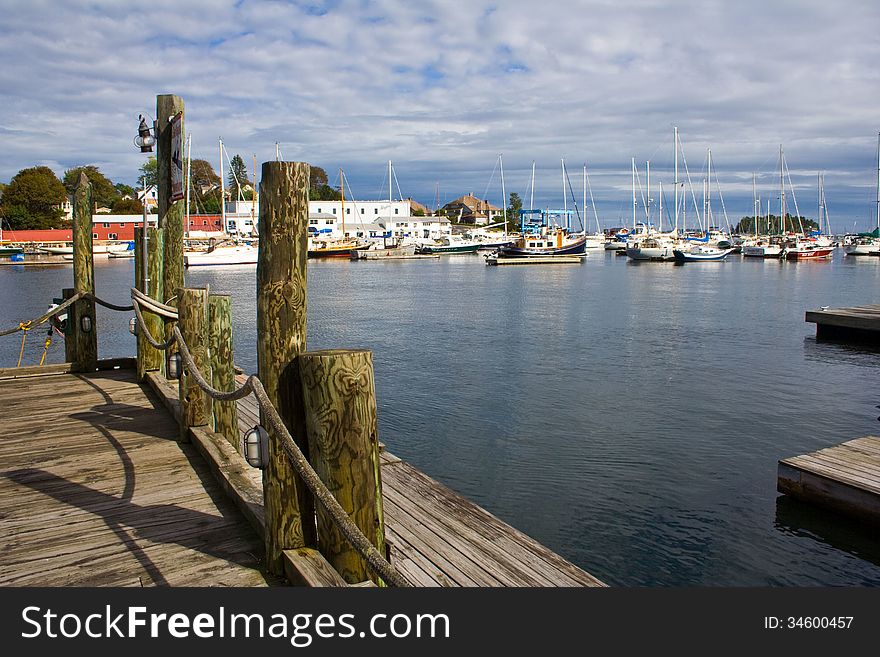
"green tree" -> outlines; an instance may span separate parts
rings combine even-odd
[[[230,190],[234,190],[236,199],[242,196],[242,187],[249,185],[248,174],[246,166],[240,155],[236,154],[230,159],[230,171],[227,179]]]
[[[221,180],[209,162],[203,159],[193,159],[190,165],[190,175],[192,187],[192,199],[196,211],[211,214],[221,213],[220,193]]]
[[[145,184],[148,188],[158,184],[158,164],[155,156],[150,156],[139,169],[140,175],[138,178],[138,187],[142,189]]]
[[[310,165],[310,183],[309,196],[310,200],[340,200],[342,196],[341,192],[329,185],[327,174],[323,168]]]
[[[95,165],[85,165],[66,170],[61,180],[69,197],[74,194],[81,172],[85,174],[92,186],[91,190],[93,207],[111,207],[115,200],[119,199],[119,194],[114,185]]]
[[[520,215],[519,213],[522,208],[522,201],[517,192],[511,192],[509,196],[509,204],[507,210],[507,226],[506,228],[508,232],[519,230],[520,226]]]
[[[45,165],[21,170],[13,178],[5,189],[0,207],[0,214],[10,229],[41,229],[62,227],[64,214],[61,206],[68,197],[64,186],[51,169]]]
[[[136,199],[137,198],[137,194],[136,190],[132,187],[126,184],[122,183],[115,183],[114,187],[118,193],[119,197],[129,196]]]
[[[111,207],[112,213],[117,214],[142,214],[143,210],[143,205],[141,201],[136,198],[118,198]]]

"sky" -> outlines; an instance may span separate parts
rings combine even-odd
[[[155,115],[156,94],[174,93],[184,99],[193,157],[207,159],[219,170],[218,140],[222,138],[230,157],[239,153],[249,165],[275,159],[277,142],[283,159],[320,165],[336,185],[341,167],[353,194],[362,200],[388,197],[387,162],[393,160],[393,195],[413,198],[431,207],[470,192],[501,206],[503,187],[540,207],[582,206],[585,164],[601,226],[631,223],[633,157],[645,190],[647,162],[651,162],[651,199],[671,204],[674,126],[678,126],[696,203],[701,206],[708,148],[718,180],[712,183],[713,215],[721,217],[720,194],[732,223],[753,212],[752,175],[757,174],[758,195],[779,212],[779,149],[782,144],[800,214],[817,215],[817,174],[824,171],[827,208],[834,232],[873,228],[877,221],[878,143],[880,120],[880,4],[873,0],[656,1],[652,0],[324,0],[276,2],[261,0],[154,0],[150,4],[111,0],[0,0],[0,181],[7,182],[22,168],[46,164],[60,176],[67,168],[92,163],[115,182],[134,184],[144,157],[133,144],[139,114]]]

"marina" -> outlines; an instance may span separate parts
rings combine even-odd
[[[473,255],[363,267],[345,260],[309,261],[310,349],[344,344],[369,346],[375,354],[380,436],[390,452],[610,585],[731,585],[850,584],[880,582],[880,557],[863,548],[869,532],[836,520],[823,521],[823,542],[809,538],[816,511],[792,513],[792,503],[776,502],[776,462],[876,431],[874,382],[880,363],[877,352],[815,340],[804,311],[826,305],[862,305],[880,281],[880,259],[846,257],[838,249],[832,260],[805,263],[743,258],[735,254],[709,267],[635,262],[606,253],[591,254],[580,267],[525,267],[496,272]],[[246,372],[255,372],[254,267],[190,269],[187,283],[233,294],[236,361]],[[70,267],[1,268],[5,325],[32,315],[33,305],[12,291],[24,285],[35,295],[48,298],[69,284]],[[125,315],[98,308],[101,357],[129,357],[133,347]],[[96,285],[102,297],[122,301],[134,274],[130,260],[96,261]],[[23,366],[38,363],[44,343],[31,332],[24,349]],[[3,365],[14,365],[22,341],[9,337],[0,342]],[[63,361],[63,341],[55,338],[46,362]],[[523,410],[536,401],[551,414],[539,418]],[[553,322],[547,319],[550,308],[564,303],[567,310]],[[700,362],[701,377],[693,378],[692,363]],[[854,542],[860,546],[856,555],[845,548]],[[494,334],[507,336],[503,341],[484,339]],[[533,336],[544,336],[535,349]]]

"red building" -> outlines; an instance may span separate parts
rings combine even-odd
[[[101,241],[109,240],[130,241],[134,239],[134,229],[141,226],[143,221],[142,215],[93,215],[93,239]],[[0,236],[3,242],[16,243],[34,243],[41,244],[72,241],[72,229],[50,229],[48,230],[4,230]],[[220,215],[191,215],[187,231],[191,233],[222,233],[222,219]],[[158,215],[149,215],[149,223],[154,226]]]

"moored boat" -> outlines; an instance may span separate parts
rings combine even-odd
[[[419,245],[417,248],[417,254],[454,254],[475,253],[481,245],[480,242],[466,239],[460,235],[452,234],[444,237],[434,244]]]
[[[678,262],[720,261],[724,259],[736,249],[732,248],[721,248],[709,246],[698,246],[688,250],[673,249],[674,258]]]

